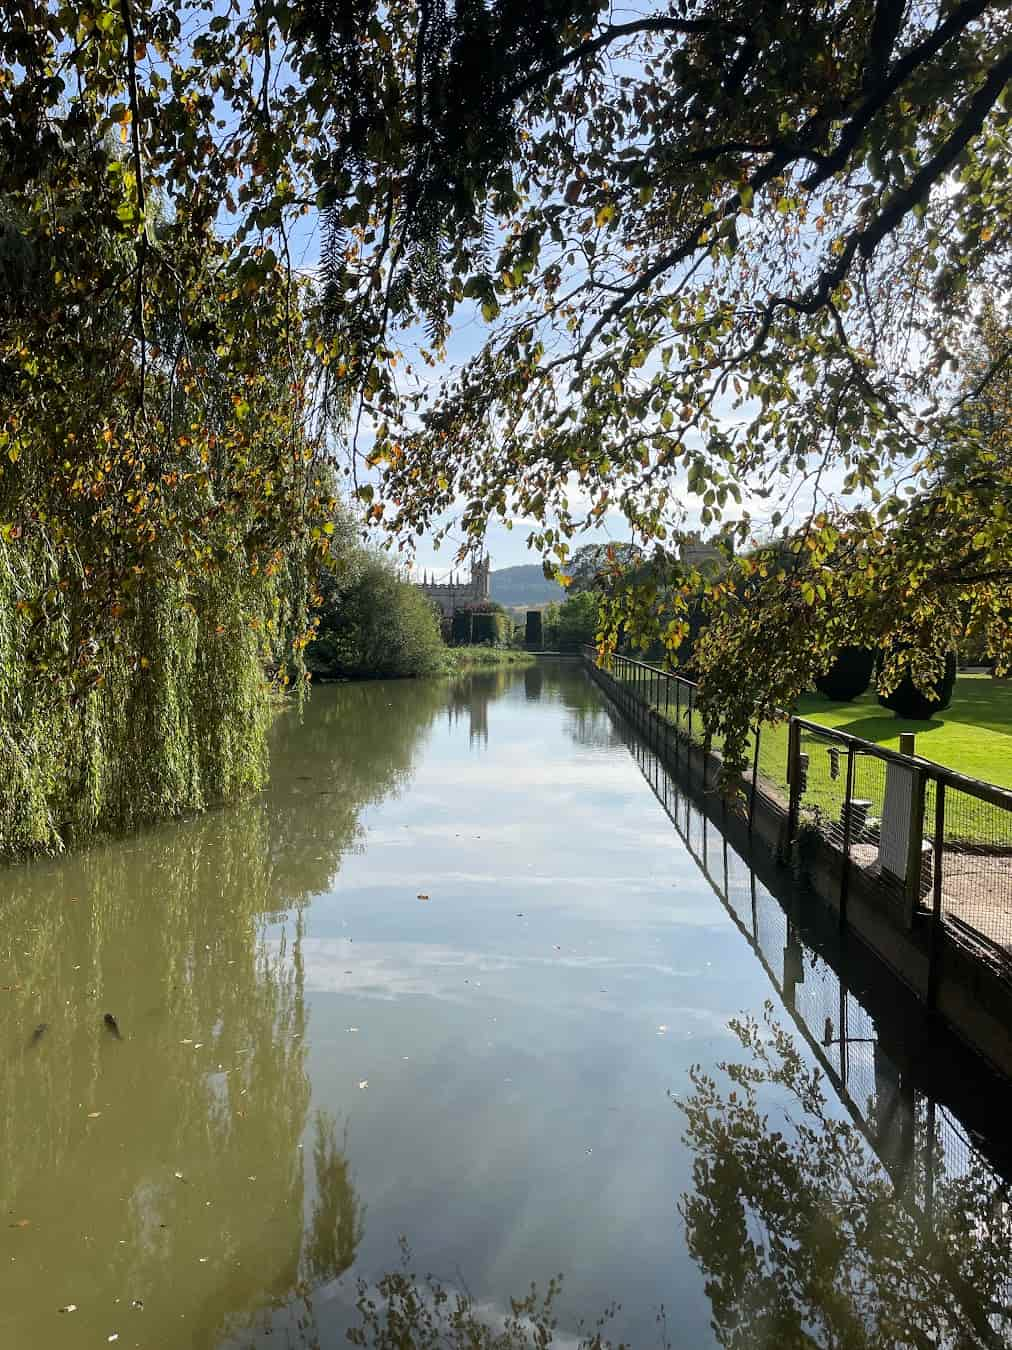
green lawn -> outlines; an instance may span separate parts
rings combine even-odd
[[[968,775],[1012,788],[1012,681],[996,681],[985,675],[959,675],[949,707],[927,721],[901,719],[879,705],[874,692],[869,692],[850,703],[834,703],[815,693],[800,699],[795,712],[803,717],[891,749],[898,749],[900,732],[915,732],[917,754]],[[763,728],[768,750],[760,756],[763,764],[786,763],[787,727],[783,725]]]
[[[960,675],[949,707],[928,721],[901,719],[879,705],[873,690],[850,703],[833,703],[817,693],[802,697],[795,710],[802,717],[891,749],[898,749],[900,732],[915,732],[917,754],[968,775],[1012,789],[1012,681],[996,681],[985,675]],[[808,785],[803,800],[805,809],[838,821],[845,791],[846,757],[841,755],[835,765],[826,743],[814,735],[803,734],[801,748],[809,757]],[[982,842],[1012,844],[1012,815],[960,794],[950,797],[952,827],[946,833]],[[760,774],[786,797],[787,723],[762,726],[759,762]],[[871,801],[870,815],[879,815],[884,792],[885,762],[861,755],[855,762],[854,796]],[[694,718],[692,739],[702,739],[699,718]],[[679,725],[687,732],[689,720],[683,703]],[[666,712],[671,721],[676,722],[673,702]]]

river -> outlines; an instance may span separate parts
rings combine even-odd
[[[743,1057],[728,1020],[780,997],[790,967],[788,1009],[776,1006],[808,1067],[821,1056],[790,1018],[808,996],[830,1072],[846,1064],[854,1100],[899,1086],[864,1003],[843,991],[829,964],[801,941],[770,894],[687,800],[681,833],[667,814],[675,788],[646,764],[596,688],[574,664],[550,663],[451,682],[386,682],[318,688],[302,717],[286,711],[275,726],[270,790],[243,804],[0,874],[0,1049],[5,1063],[0,1111],[0,1347],[99,1347],[337,1346],[354,1317],[355,1284],[397,1267],[401,1234],[411,1247],[411,1268],[468,1293],[492,1321],[531,1284],[563,1272],[558,1337],[568,1343],[613,1300],[620,1301],[611,1332],[638,1347],[716,1345],[699,1240],[691,1251],[680,1201],[702,1185],[678,1105],[693,1089],[689,1070]],[[926,1098],[907,1092],[889,1121],[921,1119]],[[828,1094],[828,1117],[849,1122],[843,1089]],[[736,1257],[742,1235],[729,1227],[722,1260]],[[761,1099],[778,1119],[784,1103],[764,1087]]]

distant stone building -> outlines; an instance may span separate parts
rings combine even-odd
[[[426,596],[438,605],[444,616],[451,617],[456,609],[488,601],[490,597],[490,557],[472,559],[469,581],[465,581],[452,574],[448,582],[437,582],[425,572],[421,582],[417,583]]]
[[[694,532],[683,535],[680,547],[680,561],[687,566],[702,570],[713,568],[721,572],[726,564],[725,554],[711,542],[703,542],[698,533]]]

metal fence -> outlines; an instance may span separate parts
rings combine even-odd
[[[788,761],[791,839],[814,830],[842,854],[841,902],[845,907],[849,885],[859,872],[863,889],[879,895],[902,927],[932,924],[932,969],[928,997],[932,1002],[937,985],[941,935],[968,948],[1005,980],[1012,980],[1012,791],[968,777],[913,753],[913,736],[901,753],[798,717],[790,718]]]
[[[818,835],[840,859],[839,902],[841,923],[846,922],[848,900],[854,886],[875,897],[897,925],[908,930],[928,927],[930,960],[927,1000],[934,1003],[946,944],[953,943],[969,950],[1006,983],[1012,983],[1012,791],[955,772],[913,753],[913,737],[902,736],[900,753],[801,717],[792,716],[777,724],[754,727],[750,738],[745,789],[750,827],[758,799],[787,814],[789,842],[804,847],[807,836]],[[698,685],[681,675],[620,654],[599,662],[596,649],[587,647],[584,658],[608,674],[631,721],[667,740],[677,762],[680,753],[720,751],[720,739],[708,736],[697,707]]]

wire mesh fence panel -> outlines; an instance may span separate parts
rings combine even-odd
[[[949,937],[969,944],[1006,979],[1012,979],[1012,810],[950,784],[946,785],[944,805],[944,836],[941,849],[941,906]]]
[[[848,752],[846,745],[828,734],[823,734],[807,724],[798,724],[798,751],[793,771],[798,777],[792,785],[797,796],[799,826],[814,828],[838,849],[843,849],[846,812]]]

